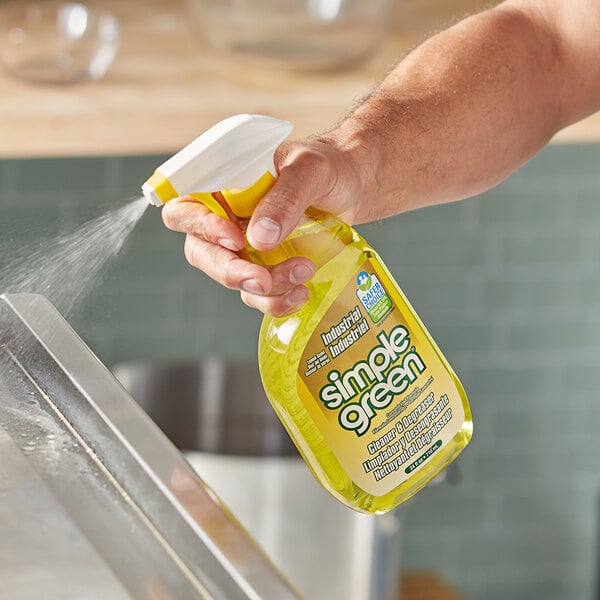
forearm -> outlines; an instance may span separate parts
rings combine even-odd
[[[600,108],[600,0],[508,0],[499,7],[474,16],[430,39],[407,57],[364,102],[328,134],[300,142],[281,144],[274,159],[280,176],[275,184],[258,204],[244,234],[236,223],[217,217],[200,203],[185,198],[169,202],[162,210],[166,226],[186,233],[186,255],[191,263],[227,287],[240,290],[245,303],[277,317],[298,310],[308,297],[307,282],[316,268],[307,258],[294,257],[268,268],[245,260],[239,255],[248,241],[256,250],[269,250],[277,246],[297,225],[308,205],[335,214],[350,224],[376,220],[411,209],[468,197],[493,186],[535,154],[559,129]]]
[[[469,197],[493,186],[525,162],[545,145],[558,130],[591,110],[600,95],[598,90],[579,81],[571,82],[565,77],[586,77],[573,72],[572,56],[561,48],[560,34],[546,17],[535,3],[513,2],[471,17],[430,39],[404,59],[371,95],[329,135],[354,161],[361,173],[364,197],[357,207],[353,220],[358,223],[381,218],[415,208]],[[535,5],[529,12],[521,10],[520,4]],[[546,4],[561,5],[560,0]]]

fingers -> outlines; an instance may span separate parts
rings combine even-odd
[[[233,251],[241,251],[245,245],[243,233],[237,225],[214,214],[200,202],[188,196],[169,201],[162,209],[162,218],[164,223],[169,229],[191,235]]]
[[[263,294],[267,293],[274,287],[270,271],[264,267],[240,258],[237,254],[221,246],[189,234],[187,234],[184,246],[185,259],[193,266],[204,272],[210,277],[226,287],[235,290],[247,289],[251,292]]]
[[[276,265],[267,267],[250,262],[241,258],[234,252],[220,246],[191,235],[187,235],[184,248],[185,257],[189,263],[229,289],[240,290],[243,303],[264,313],[274,316],[282,316],[299,310],[308,298],[308,290],[303,284],[311,279],[315,270],[313,263],[308,259],[301,257],[292,258]]]
[[[309,296],[309,290],[304,286],[299,286],[281,295],[273,296],[262,296],[241,292],[241,298],[244,303],[251,308],[255,308],[264,314],[276,317],[281,317],[289,315],[300,310],[307,301]]]
[[[296,311],[308,300],[308,288],[304,285],[314,274],[314,264],[304,257],[291,258],[275,266],[265,267],[243,259],[239,254],[245,247],[244,236],[238,224],[214,215],[201,203],[189,196],[168,202],[162,209],[163,221],[168,228],[187,234],[184,251],[189,263],[229,289],[239,290],[244,303],[266,314],[280,317]],[[337,183],[337,168],[334,161],[323,148],[324,144],[290,144],[281,154],[279,160],[280,176],[277,183],[259,204],[249,224],[246,235],[250,244],[259,251],[276,247],[294,228],[308,206],[323,204],[328,208],[326,199],[331,197]]]
[[[243,286],[241,294],[242,301],[247,305],[269,315],[276,316],[284,316],[297,311],[307,302],[309,295],[308,289],[303,283],[307,282],[313,277],[315,270],[314,263],[304,258],[294,258],[268,268],[271,274],[273,285],[267,294],[253,293]]]
[[[165,224],[169,229],[187,234],[184,249],[185,256],[188,262],[227,288],[239,290],[245,287],[255,293],[264,293],[272,288],[272,277],[267,269],[240,258],[236,252],[245,248],[244,236],[237,225],[212,213],[201,203],[189,196],[170,201],[162,208],[162,217]]]

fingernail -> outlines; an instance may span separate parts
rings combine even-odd
[[[223,247],[230,250],[235,252],[241,250],[241,248],[234,241],[234,240],[227,238],[222,238],[218,240],[218,244]]]
[[[299,287],[292,290],[288,293],[287,298],[288,305],[292,307],[302,305],[308,300],[309,293],[307,289],[303,287]]]
[[[314,271],[310,267],[305,264],[298,264],[293,267],[290,273],[289,279],[292,284],[295,285],[306,282],[313,277]]]
[[[241,287],[244,291],[255,294],[264,294],[264,290],[260,284],[256,279],[249,279],[245,280],[241,283]]]
[[[263,244],[269,245],[276,244],[279,240],[281,229],[280,224],[269,218],[261,218],[253,226],[251,233],[253,239]]]

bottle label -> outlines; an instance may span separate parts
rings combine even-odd
[[[462,397],[449,368],[420,322],[377,260],[367,260],[325,314],[305,347],[299,366],[299,394],[304,405],[342,466],[353,480],[368,493],[378,496],[388,493],[426,465],[460,430],[465,420]]]

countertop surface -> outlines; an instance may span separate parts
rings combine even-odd
[[[434,31],[451,21],[488,3],[477,0],[453,0],[442,3],[431,0],[409,0],[399,3],[392,30],[378,51],[371,57],[347,70],[333,73],[286,73],[254,69],[220,59],[203,47],[193,28],[183,0],[132,0],[126,3],[113,0],[97,0],[120,17],[123,26],[122,43],[116,60],[104,79],[63,86],[39,85],[22,82],[0,71],[0,157],[152,154],[173,152],[220,119],[239,112],[257,112],[289,119],[295,123],[294,138],[325,130],[350,109],[356,100],[367,93],[403,55]],[[558,134],[557,141],[567,142],[600,140],[600,116],[596,115]]]
[[[401,585],[400,596],[401,600],[468,600],[444,581],[435,573],[427,571],[416,571],[404,574],[401,581]]]

